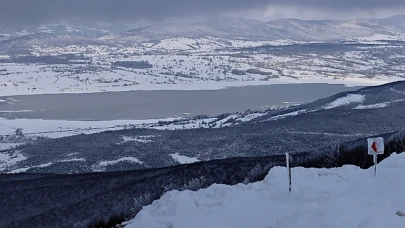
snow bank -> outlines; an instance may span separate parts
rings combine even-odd
[[[186,164],[198,162],[200,161],[196,158],[194,157],[189,157],[182,155],[178,154],[180,153],[175,153],[170,155],[173,159],[177,161],[181,164]]]
[[[123,143],[133,141],[133,142],[146,143],[152,142],[154,141],[149,139],[156,137],[152,135],[147,135],[149,136],[139,136],[135,137],[123,136]]]
[[[269,119],[271,120],[284,119],[282,118],[288,117],[295,116],[306,112],[308,110],[305,109],[301,110],[300,110],[284,114],[275,116]]]
[[[105,166],[117,164],[121,162],[129,162],[142,164],[144,163],[137,158],[133,157],[124,157],[113,161],[104,161],[99,163],[100,166]]]
[[[390,102],[382,102],[384,103],[379,103],[368,105],[360,105],[354,108],[355,109],[371,109],[380,108],[384,108],[390,105]]]
[[[360,94],[348,94],[347,96],[339,98],[332,102],[327,105],[326,105],[325,109],[329,109],[336,108],[336,107],[348,105],[352,103],[361,103],[365,100],[365,96]]]
[[[369,228],[394,227],[405,227],[405,217],[401,217],[395,214],[399,211],[405,212],[405,199],[403,195],[405,187],[405,154],[394,154],[379,165],[377,178],[373,176],[373,169],[363,170],[354,166],[346,166],[335,169],[316,169],[292,168],[293,192],[288,193],[287,174],[286,167],[276,167],[271,170],[264,181],[247,185],[240,184],[235,186],[215,185],[197,192],[185,191],[172,191],[167,193],[151,205],[143,208],[134,219],[128,222],[127,228],[164,228],[168,227],[183,228],[244,228],[248,227],[263,228],[304,227],[302,228],[317,227],[339,228],[344,227]]]
[[[27,167],[16,169],[13,170],[7,173],[12,174],[13,174],[25,172],[32,168],[44,168],[52,165],[55,163],[50,162],[48,163],[42,164],[37,166]]]
[[[359,105],[353,109],[369,109],[384,108],[389,106],[393,103],[401,102],[405,101],[405,100],[401,99],[402,100],[397,100],[389,102],[385,102],[373,104],[367,105]]]

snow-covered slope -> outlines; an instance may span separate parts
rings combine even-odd
[[[73,45],[80,45],[84,46],[89,45],[107,45],[106,42],[95,39],[88,38],[71,35],[59,34],[54,34],[42,32],[42,33],[31,34],[13,38],[0,42],[0,47],[25,48],[29,48],[34,46],[57,47],[61,47]]]
[[[39,24],[33,24],[28,26],[9,28],[0,27],[0,38],[2,34],[8,34],[12,36],[30,35],[40,33],[61,34],[68,35],[85,37],[90,38],[96,38],[114,33],[119,33],[123,32],[137,28],[147,26],[151,24],[151,22],[140,20],[125,23],[121,22],[111,22],[95,21],[73,20],[65,20],[61,21],[55,21],[51,23]]]
[[[118,36],[121,40],[126,41],[139,42],[148,40],[153,41],[173,38],[178,37],[192,38],[211,37],[231,39],[264,40],[272,40],[287,39],[299,41],[316,41],[335,40],[359,37],[369,37],[376,34],[385,35],[395,35],[404,31],[404,25],[405,21],[403,17],[397,16],[398,17],[376,20],[347,20],[343,21],[335,20],[310,20],[288,19],[282,19],[266,22],[245,19],[224,17],[196,23],[182,23],[162,24],[139,28],[126,32]],[[111,38],[116,39],[117,36]]]
[[[262,228],[325,227],[332,228],[351,227],[362,228],[405,227],[405,217],[401,216],[405,210],[405,199],[402,194],[405,187],[405,154],[394,154],[379,164],[377,177],[373,176],[374,169],[362,170],[354,166],[346,166],[334,169],[315,169],[293,168],[292,173],[293,186],[291,194],[288,192],[287,171],[285,167],[276,167],[271,169],[264,181],[247,185],[240,184],[235,186],[214,185],[206,189],[195,192],[187,191],[172,191],[165,194],[161,199],[156,201],[151,205],[143,208],[134,219],[128,222],[126,228],[164,228],[168,227],[183,228],[220,228],[244,228],[249,227]]]
[[[130,23],[108,23],[97,21],[93,22],[73,21],[66,21],[37,25],[33,25],[29,27],[9,29],[10,28],[0,28],[0,40],[16,38],[38,34],[70,35],[72,40],[83,40],[84,37],[104,40],[114,44],[117,42],[131,44],[138,44],[144,42],[150,42],[155,43],[163,40],[177,38],[199,39],[206,37],[210,37],[226,39],[230,42],[234,40],[261,41],[287,40],[302,41],[327,41],[343,39],[350,39],[359,37],[392,36],[395,38],[402,37],[401,34],[405,33],[405,15],[398,15],[393,17],[381,19],[357,20],[315,20],[281,19],[268,22],[239,18],[222,17],[200,22],[190,23],[176,23],[156,24],[146,21],[137,21]],[[59,45],[63,46],[64,42]]]
[[[276,31],[280,37],[283,37],[295,40],[297,39],[302,40],[334,40],[348,38],[373,36],[375,34],[394,34],[395,29],[381,25],[376,22],[365,20],[337,21],[329,20],[330,21],[316,20],[309,20],[309,21],[294,19],[280,19],[268,23],[268,25]]]
[[[399,31],[405,32],[405,15],[397,15],[392,17],[380,19],[373,20],[376,22],[382,25],[388,26]]]

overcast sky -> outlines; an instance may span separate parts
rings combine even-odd
[[[135,20],[166,21],[197,20],[220,16],[229,16],[256,19],[265,21],[280,18],[323,19],[343,19],[384,17],[396,14],[405,14],[405,0],[0,0],[0,24],[7,25],[25,25],[43,23],[55,21],[76,19],[110,21],[131,21]]]

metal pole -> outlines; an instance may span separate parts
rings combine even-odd
[[[291,192],[291,172],[290,161],[290,157],[289,153],[286,153],[286,165],[288,172],[288,176],[289,188],[289,192]]]
[[[374,154],[373,159],[374,157],[374,165],[375,171],[375,175],[376,177],[377,163],[377,154]]]

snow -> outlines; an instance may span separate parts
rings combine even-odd
[[[148,143],[153,141],[149,139],[155,137],[154,135],[150,135],[148,136],[139,136],[135,137],[123,136],[123,143],[130,141],[132,141],[142,143]]]
[[[170,155],[173,159],[177,161],[181,164],[188,164],[198,162],[200,161],[196,158],[194,157],[189,157],[182,155],[178,154],[180,153],[175,153]]]
[[[383,108],[387,107],[393,103],[401,102],[405,101],[405,99],[401,99],[397,100],[394,100],[394,101],[378,103],[374,104],[364,105],[361,104],[354,108],[355,109],[370,109]]]
[[[28,137],[36,137],[40,136],[52,138],[58,138],[81,134],[90,134],[97,133],[109,130],[120,130],[130,128],[145,128],[161,130],[177,130],[188,129],[207,128],[211,127],[218,128],[223,124],[222,127],[231,126],[232,123],[222,124],[233,118],[236,124],[249,121],[264,115],[266,113],[251,113],[249,114],[233,114],[225,118],[220,120],[216,117],[211,117],[200,119],[194,119],[175,117],[159,119],[135,120],[120,120],[98,121],[79,121],[57,120],[29,119],[12,119],[0,118],[0,135],[14,135],[17,128],[18,129],[22,129],[23,134]],[[132,141],[142,143],[149,143],[153,141],[153,137],[146,135],[144,136],[137,136],[133,137],[129,136],[123,136],[121,143]],[[157,124],[161,121],[169,123],[163,125]],[[7,149],[8,145],[3,144],[5,149]],[[0,143],[0,150],[2,147],[2,143]],[[174,124],[169,122],[176,121]]]
[[[365,100],[365,96],[360,94],[348,94],[347,96],[339,98],[325,106],[324,109],[332,109],[337,107],[342,106],[348,105],[354,103],[361,103]]]
[[[25,160],[27,158],[19,151],[14,151],[12,152],[0,153],[0,171],[1,171],[10,166],[12,166],[21,161]]]
[[[184,120],[177,123],[167,124],[169,125],[155,126],[154,126],[149,127],[155,129],[160,130],[174,130],[193,129],[197,129],[201,127],[203,128],[207,128],[209,127],[207,124],[208,123],[212,123],[218,120],[216,119],[218,118],[205,118],[203,119],[199,119],[195,120],[191,119],[184,119]],[[205,123],[207,123],[206,124],[202,124]]]
[[[197,49],[198,47],[198,41],[193,39],[185,38],[175,38],[171,39],[167,39],[163,40],[158,44],[152,47],[160,49],[177,50],[184,50]]]
[[[32,110],[0,110],[0,113],[20,113],[31,112],[35,112]]]
[[[235,120],[238,118],[238,115],[236,114],[232,115],[231,115],[223,119],[219,120],[216,123],[218,124],[214,127],[217,128],[219,128],[229,126],[231,125],[231,123],[227,123],[228,121]]]
[[[248,227],[263,228],[327,227],[332,228],[351,227],[362,228],[405,227],[405,218],[397,215],[405,211],[405,198],[402,193],[405,188],[405,153],[399,155],[394,154],[379,164],[377,170],[377,177],[374,177],[374,168],[363,170],[354,166],[344,166],[340,168],[328,169],[307,169],[299,167],[292,169],[292,192],[288,193],[287,172],[286,167],[276,167],[270,170],[264,181],[246,185],[240,184],[235,186],[217,185],[196,192],[186,191],[171,191],[166,193],[152,204],[143,208],[134,219],[125,223],[127,228],[164,228],[168,227],[185,228],[244,228]]]
[[[120,130],[132,126],[140,127],[155,123],[159,121],[172,121],[179,118],[154,119],[144,120],[122,120],[100,121],[78,121],[56,120],[30,119],[12,119],[0,118],[0,135],[5,135],[14,134],[16,129],[21,128],[25,136],[44,136],[52,138],[56,138],[80,134],[83,133],[88,134],[102,132],[108,130]]]
[[[105,166],[112,165],[122,162],[130,162],[135,163],[142,164],[144,163],[137,158],[133,157],[124,157],[116,160],[110,161],[104,161],[99,163],[99,166]]]
[[[6,150],[14,148],[20,145],[23,145],[20,143],[6,143],[0,142],[0,150]]]
[[[57,161],[58,162],[84,162],[87,160],[83,158],[71,158],[69,159],[65,159]]]
[[[7,173],[12,174],[13,174],[25,172],[32,168],[43,168],[53,165],[51,164],[55,164],[51,162],[43,164],[37,166],[27,167],[15,169]]]
[[[374,43],[373,41],[388,40],[396,41],[400,40],[404,40],[404,37],[402,36],[394,36],[382,34],[374,34],[374,35],[367,37],[356,37],[356,41],[357,40],[361,42],[365,42],[369,43],[373,42]],[[381,42],[374,42],[377,43],[383,43]]]
[[[37,167],[42,168],[50,166],[54,163],[50,162],[48,163],[42,164],[35,167]]]
[[[368,105],[360,105],[354,108],[355,109],[368,109],[383,108],[387,107],[392,102],[382,102],[384,103],[380,103]]]
[[[397,69],[392,76],[376,76],[372,78],[366,78],[363,70],[385,66],[384,61],[378,62],[367,62],[359,60],[365,58],[364,53],[345,55],[342,60],[360,63],[353,65],[353,69],[335,60],[321,57],[311,57],[306,59],[284,56],[253,54],[251,64],[242,58],[231,57],[224,53],[215,53],[204,48],[198,48],[198,53],[194,53],[195,49],[189,50],[190,56],[177,54],[169,55],[158,54],[152,55],[137,55],[129,57],[120,56],[112,57],[108,54],[119,52],[123,55],[127,53],[143,53],[140,51],[129,48],[117,50],[100,46],[69,46],[57,48],[40,48],[36,50],[39,55],[52,55],[56,53],[71,54],[85,53],[87,57],[92,58],[94,64],[100,64],[88,71],[81,72],[80,67],[86,68],[86,64],[75,64],[71,66],[61,65],[53,65],[49,66],[43,65],[7,63],[0,64],[0,69],[6,69],[7,75],[0,77],[0,92],[3,96],[41,94],[90,93],[113,91],[151,90],[215,90],[238,86],[301,83],[316,83],[343,84],[347,86],[362,86],[379,85],[390,82],[401,80],[401,69]],[[223,69],[225,65],[235,69],[245,69],[257,68],[256,63],[261,63],[267,66],[258,69],[264,72],[271,72],[280,78],[265,79],[264,75],[248,74],[244,76],[236,76],[229,72],[224,74]],[[111,69],[111,63],[115,61],[147,61],[155,67],[148,69],[129,69],[125,68]],[[287,66],[285,70],[290,76],[280,75],[277,70],[282,66]],[[186,78],[174,76],[179,73],[191,76]],[[342,69],[354,73],[349,75],[342,73]],[[73,76],[69,72],[77,72]],[[325,73],[316,73],[320,70]],[[160,51],[165,49],[155,49]]]
[[[23,168],[20,168],[13,170],[7,173],[10,174],[15,174],[24,172],[28,171],[31,167],[27,167]]]
[[[250,113],[252,114],[247,114],[247,115],[243,117],[240,117],[236,120],[243,122],[247,122],[260,117],[265,115],[267,113]]]
[[[305,109],[301,110],[300,110],[284,114],[275,116],[269,119],[271,120],[284,119],[282,118],[288,117],[295,116],[306,112],[308,110]]]

